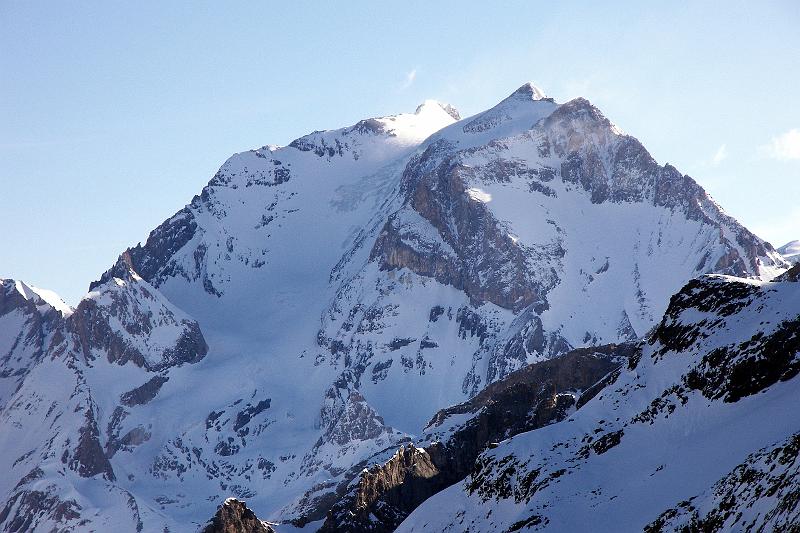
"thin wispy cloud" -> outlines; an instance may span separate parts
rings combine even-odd
[[[711,160],[713,166],[717,166],[728,157],[727,144],[722,144],[717,150]]]
[[[776,137],[773,137],[769,144],[760,147],[759,151],[761,155],[772,159],[781,160],[795,160],[800,159],[800,129],[794,128]]]
[[[417,70],[416,68],[406,73],[405,79],[403,83],[400,88],[401,91],[406,89],[410,87],[415,81],[417,76]]]

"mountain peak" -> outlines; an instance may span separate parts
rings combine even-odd
[[[459,111],[455,107],[450,104],[431,99],[427,99],[415,109],[415,115],[420,115],[432,110],[438,111],[440,109],[444,111],[455,120],[460,120],[461,118]]]
[[[436,138],[443,138],[460,143],[462,149],[468,146],[477,146],[495,139],[512,136],[528,130],[540,120],[546,118],[559,107],[552,98],[546,97],[544,92],[533,84],[529,82],[520,87],[493,107],[461,121],[456,125],[443,129]]]
[[[217,512],[210,522],[203,528],[203,533],[222,533],[232,531],[237,531],[257,533],[269,533],[274,532],[274,529],[258,519],[254,513],[247,506],[245,502],[233,498],[229,498],[219,507]]]
[[[534,100],[539,100],[546,99],[547,97],[544,91],[538,87],[532,82],[527,82],[513,92],[511,96],[514,97],[529,99]]]
[[[13,286],[14,290],[24,299],[33,302],[38,306],[45,304],[51,307],[57,311],[63,316],[69,316],[74,310],[60,298],[54,291],[43,289],[27,284],[20,280],[4,280],[0,279],[0,282],[4,282],[4,285]]]

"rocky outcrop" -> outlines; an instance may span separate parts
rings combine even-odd
[[[340,531],[357,532],[391,532],[419,505],[431,496],[457,481],[458,473],[445,471],[443,464],[437,465],[434,457],[441,451],[439,446],[420,448],[411,444],[400,448],[386,463],[363,471],[355,486],[340,500],[333,506],[319,533],[331,533]]]
[[[93,410],[86,410],[84,426],[79,429],[79,439],[76,447],[71,451],[65,451],[61,459],[63,463],[82,477],[91,477],[100,475],[107,480],[114,481],[116,476],[99,440],[100,434]]]
[[[168,376],[157,375],[152,378],[142,385],[122,394],[120,397],[121,404],[128,407],[133,407],[137,405],[143,405],[154,399],[163,385],[169,380]]]
[[[746,341],[717,346],[703,352],[701,357],[684,376],[683,381],[686,390],[700,390],[708,399],[722,399],[726,402],[735,402],[742,398],[755,394],[780,381],[787,381],[800,373],[800,316],[776,322],[769,332],[757,331]],[[724,327],[726,318],[735,319],[736,315],[762,302],[766,307],[771,295],[760,286],[745,281],[719,277],[704,277],[690,282],[682,291],[672,297],[669,309],[651,339],[651,344],[660,343],[661,349],[655,357],[673,350],[685,350],[694,348],[713,331]],[[684,314],[695,310],[716,315],[718,319],[687,320]],[[776,282],[792,281],[792,270],[777,278]]]
[[[430,145],[423,154],[410,163],[404,173],[407,206],[391,216],[384,226],[371,251],[371,259],[378,261],[382,269],[389,270],[404,268],[462,290],[476,303],[491,302],[499,306],[517,311],[543,300],[545,293],[557,281],[552,273],[546,270],[541,278],[528,268],[526,251],[518,245],[486,206],[468,194],[465,174],[469,174],[447,142],[442,140]],[[427,230],[416,222],[420,217],[430,225]]]
[[[8,499],[0,510],[0,527],[3,531],[14,532],[22,532],[33,531],[35,527],[41,523],[48,523],[54,526],[50,531],[73,531],[86,523],[79,517],[82,509],[78,503],[70,499],[63,500],[53,491],[54,487],[48,486],[40,490],[28,490],[17,492]]]
[[[257,518],[253,511],[248,508],[245,502],[233,498],[229,498],[220,506],[217,512],[210,522],[202,529],[202,533],[274,533],[274,529]]]
[[[779,281],[796,282],[800,281],[800,262],[789,270],[785,272],[776,278],[775,281]]]
[[[524,428],[536,414],[531,409],[532,405],[546,409],[546,404],[538,404],[540,398],[555,398],[559,395],[572,393],[573,397],[583,403],[589,400],[588,393],[598,381],[627,361],[639,350],[634,343],[575,349],[562,356],[529,365],[488,386],[476,396],[465,403],[439,411],[428,424],[427,431],[436,435],[436,428],[445,424],[451,416],[467,414],[478,414],[466,426],[480,425],[487,436],[492,435],[498,441],[511,435],[502,436],[504,430],[511,434],[529,430]],[[546,410],[540,416],[542,423],[550,416]],[[476,442],[485,441],[485,438],[477,437]],[[533,422],[540,427],[546,424]]]
[[[327,443],[335,443],[343,446],[351,442],[367,440],[376,438],[388,430],[382,418],[370,407],[361,394],[356,391],[350,391],[340,402],[334,402],[334,413],[326,409],[321,416],[322,422],[327,422],[325,432],[315,445],[319,447]]]
[[[74,312],[67,320],[67,329],[74,337],[84,357],[88,360],[94,359],[96,351],[104,352],[109,362],[121,365],[131,362],[150,371],[158,371],[188,363],[195,363],[206,355],[208,347],[197,323],[175,307],[152,286],[141,278],[136,272],[128,268],[101,285],[95,286],[95,290],[82,300]]]
[[[165,270],[172,256],[193,238],[197,230],[197,224],[194,219],[193,212],[188,208],[184,208],[151,232],[144,245],[140,244],[123,252],[116,264],[102,275],[100,279],[90,284],[90,290],[94,290],[101,285],[115,278],[124,278],[131,268],[148,281],[157,286],[158,281],[168,275],[173,275],[178,273],[173,265],[173,271]],[[201,199],[198,195],[192,203],[196,203]]]
[[[385,463],[365,470],[343,498],[333,505],[320,532],[392,532],[416,507],[433,495],[467,476],[479,454],[494,442],[562,420],[575,408],[576,401],[581,394],[629,358],[636,349],[635,345],[610,345],[593,349],[580,349],[550,360],[530,365],[489,386],[468,402],[441,411],[430,421],[423,441],[430,443],[421,448],[411,444],[402,447]],[[451,425],[451,419],[459,419],[459,415],[468,417],[467,421]]]

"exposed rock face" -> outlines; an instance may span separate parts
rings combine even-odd
[[[469,402],[440,411],[429,424],[423,441],[430,443],[423,447],[403,446],[385,463],[363,471],[346,495],[333,506],[321,530],[325,532],[343,531],[356,532],[391,532],[418,506],[431,496],[464,478],[469,472],[479,454],[494,442],[562,420],[575,406],[576,397],[627,360],[636,349],[635,345],[612,346],[593,349],[580,349],[550,360],[530,365],[489,386]],[[468,419],[452,425],[450,419],[460,420],[459,415],[469,415]]]
[[[155,398],[163,384],[167,382],[169,378],[165,376],[158,375],[153,377],[144,384],[121,395],[120,400],[123,406],[133,407],[137,405],[143,405]]]
[[[244,502],[233,498],[230,498],[221,505],[213,518],[207,526],[203,528],[202,533],[274,533],[274,529],[261,521],[257,518],[253,511],[248,508]]]
[[[733,242],[720,231],[721,255],[703,257],[697,264],[696,273],[718,272],[747,277],[760,271],[759,257],[769,257],[766,263],[784,265],[776,251],[722,212],[695,181],[669,165],[659,166],[637,139],[624,135],[597,109],[582,97],[558,106],[523,87],[506,100],[463,127],[466,133],[489,130],[504,122],[513,122],[523,106],[538,110],[540,123],[532,123],[526,141],[535,143],[540,157],[526,160],[512,155],[519,140],[513,137],[466,149],[449,137],[446,130],[433,138],[426,150],[405,168],[403,188],[407,204],[387,220],[370,254],[385,269],[405,268],[465,291],[476,302],[486,301],[517,311],[535,303],[541,313],[547,306],[547,293],[559,282],[562,260],[567,251],[562,238],[532,249],[509,232],[509,225],[491,207],[491,196],[470,185],[474,183],[513,183],[522,176],[532,192],[558,198],[553,179],[584,189],[593,204],[641,203],[681,211],[688,218],[716,228],[731,227],[736,236]],[[432,232],[420,227],[419,216],[430,224]]]
[[[133,270],[145,279],[155,281],[166,276],[164,270],[167,266],[168,260],[194,237],[197,227],[192,210],[185,208],[152,231],[144,245],[138,245],[125,251],[114,266],[103,274],[99,280],[90,284],[90,290],[94,290],[99,286],[115,278],[125,279],[128,275],[129,270]],[[197,196],[192,203],[199,202]],[[179,273],[174,269],[170,274]]]
[[[325,314],[317,339],[327,361],[348,366],[340,375],[373,399],[382,383],[401,378],[399,372],[430,375],[443,345],[471,356],[471,365],[456,366],[465,398],[528,363],[557,355],[576,347],[634,340],[653,328],[666,307],[669,297],[692,277],[709,272],[768,278],[787,266],[777,252],[724,213],[692,178],[654,160],[636,139],[621,132],[589,102],[581,98],[559,105],[543,97],[540,91],[524,86],[492,109],[435,133],[404,168],[397,202],[377,224],[367,264],[363,267],[347,254],[333,275],[344,280]],[[434,320],[409,327],[410,318],[404,315],[404,301],[427,302],[428,288],[443,286],[463,292],[469,302],[431,301],[430,309],[448,310],[436,320],[456,322],[468,334],[457,341],[442,334]],[[348,279],[339,273],[360,268]],[[698,245],[684,255],[688,241]],[[375,386],[359,383],[367,375]],[[410,340],[408,345],[395,344],[398,339]]]
[[[383,456],[389,450],[393,450],[399,442],[409,441],[408,436],[386,425],[384,421],[357,391],[343,391],[333,387],[328,392],[320,417],[325,431],[307,455],[303,458],[302,471],[307,475],[323,472],[329,472],[335,475],[323,483],[317,484],[305,493],[295,508],[300,516],[291,521],[301,526],[311,521],[321,520],[340,496],[345,493],[349,484],[360,472],[366,464],[365,460],[354,461],[360,447],[367,443],[375,445],[378,456]],[[342,464],[349,464],[348,469],[341,469],[335,465]]]
[[[433,144],[407,167],[405,171],[408,207],[392,215],[386,223],[371,252],[371,258],[378,261],[384,270],[406,268],[422,276],[434,278],[442,284],[451,285],[463,291],[475,302],[489,301],[499,306],[517,311],[539,301],[555,281],[554,275],[541,280],[536,279],[527,267],[525,253],[502,228],[485,205],[469,196],[461,173],[465,170],[451,154],[445,140]],[[414,220],[419,215],[435,228],[435,238],[431,239],[414,232]]]
[[[361,475],[355,488],[346,494],[344,498],[334,505],[320,531],[325,532],[347,531],[356,532],[362,531],[387,532],[393,531],[414,508],[431,496],[457,480],[447,481],[452,477],[452,473],[442,471],[435,463],[428,449],[409,445],[400,448],[387,462],[364,471]]]
[[[69,319],[68,328],[76,337],[86,359],[94,359],[94,350],[105,353],[109,362],[124,365],[129,361],[150,371],[156,371],[186,363],[194,363],[203,358],[208,351],[208,347],[197,323],[171,304],[133,270],[128,269],[105,283],[96,286],[90,297],[83,299]]]
[[[93,411],[86,411],[85,424],[81,427],[79,432],[80,436],[77,445],[72,454],[66,451],[61,460],[81,476],[87,478],[99,475],[110,481],[116,480],[110,463],[106,457],[99,441],[99,432]]]
[[[32,531],[37,524],[44,522],[55,524],[53,531],[70,531],[87,523],[80,519],[81,506],[73,500],[61,500],[58,495],[50,491],[55,487],[47,487],[43,490],[33,490],[18,492],[5,502],[0,514],[0,524],[6,532],[21,532]]]
[[[383,420],[366,402],[364,398],[356,391],[350,391],[340,411],[331,418],[325,433],[319,439],[317,446],[322,446],[327,443],[333,442],[342,446],[355,441],[362,441],[376,438],[388,429]]]
[[[514,424],[527,423],[536,411],[530,411],[530,406],[539,404],[537,399],[551,394],[574,393],[574,397],[584,403],[590,399],[585,391],[589,391],[599,380],[630,359],[638,350],[637,344],[632,343],[575,349],[562,356],[529,365],[488,386],[468,402],[439,411],[428,424],[428,432],[436,433],[435,429],[455,415],[470,413],[488,418],[479,425],[495,424],[494,428],[485,430],[498,440],[509,438],[501,433],[505,427],[509,433],[518,433],[529,429],[515,429]],[[475,418],[469,422],[474,425]]]
[[[720,346],[705,353],[684,377],[684,385],[691,390],[699,390],[709,399],[723,399],[727,402],[736,402],[742,398],[758,393],[777,382],[790,380],[800,373],[800,316],[777,323],[769,335],[759,330],[752,337],[742,342]],[[681,319],[686,309],[696,309],[702,312],[713,313],[722,319],[732,317],[761,300],[765,299],[763,290],[759,286],[725,278],[710,278],[691,281],[680,293],[673,297],[670,308],[653,337],[653,342],[659,341],[663,347],[660,353],[668,353],[670,349],[689,349],[716,327],[704,320],[693,323]]]

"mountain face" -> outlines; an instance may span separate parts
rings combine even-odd
[[[752,288],[789,267],[776,251],[724,213],[694,180],[668,165],[660,167],[637,140],[623,133],[583,98],[559,104],[528,83],[491,109],[463,120],[452,107],[429,100],[412,113],[364,120],[344,129],[312,133],[284,147],[267,146],[232,156],[190,203],[154,230],[145,243],[128,249],[94,284],[74,311],[56,306],[6,280],[0,302],[1,449],[0,528],[7,530],[95,529],[195,531],[229,495],[244,499],[262,518],[302,525],[322,522],[336,502],[350,493],[365,466],[387,462],[401,446],[432,444],[427,423],[439,410],[480,401],[482,391],[530,365],[580,348],[638,340],[659,324],[673,294],[695,277],[712,272],[743,277]]]
[[[158,422],[157,413],[138,414],[136,408],[151,401],[179,367],[202,360],[208,349],[197,324],[179,310],[131,270],[93,289],[72,312],[60,311],[25,291],[24,283],[4,281],[3,319],[21,315],[28,318],[3,364],[14,363],[17,386],[0,411],[0,448],[4,453],[4,473],[0,485],[4,497],[0,520],[3,530],[17,531],[88,528],[122,530],[156,526],[147,516],[153,512],[150,507],[140,507],[134,494],[122,486],[123,478],[132,483],[137,475],[128,471],[123,461],[113,461],[117,453],[127,454],[150,439]]]
[[[401,524],[397,531],[455,531],[582,530],[588,527],[600,531],[789,531],[800,522],[800,502],[798,498],[798,432],[800,417],[793,401],[800,392],[800,285],[794,276],[768,282],[714,275],[691,281],[672,300],[661,322],[616,379],[566,421],[511,438],[479,457],[469,478],[426,501]]]
[[[793,264],[797,264],[800,260],[800,240],[794,240],[777,249],[778,252],[783,256],[785,260]]]

